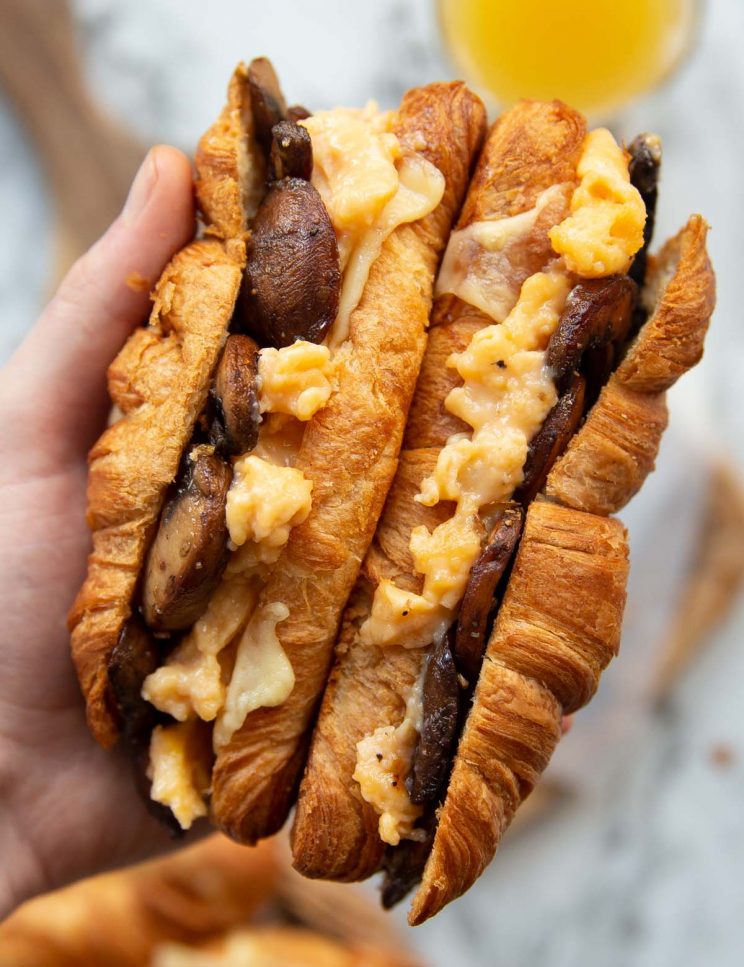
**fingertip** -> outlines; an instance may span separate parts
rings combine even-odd
[[[168,261],[194,237],[195,209],[191,164],[184,152],[167,145],[159,145],[149,151],[136,176],[122,213],[98,242],[75,263],[38,322],[11,361],[18,380],[41,379],[45,387],[44,400],[37,400],[39,412],[45,411],[44,420],[53,422],[56,414],[65,413],[65,431],[69,438],[74,425],[76,440],[87,446],[100,427],[105,399],[105,370],[135,326],[144,322],[151,308],[150,295]]]
[[[195,224],[195,211],[192,168],[190,160],[180,149],[164,144],[158,144],[149,151],[149,160],[154,173],[154,183],[146,204],[136,220],[139,224],[130,226],[139,232],[144,233],[155,241],[152,253],[154,257],[158,249],[166,254],[163,262],[193,237]]]
[[[189,230],[193,230],[194,208],[193,174],[191,161],[185,153],[176,147],[165,144],[158,144],[151,149],[152,162],[157,173],[157,183],[166,193],[170,194],[188,218]]]
[[[160,143],[153,146],[151,150],[154,165],[159,173],[169,174],[174,178],[181,176],[184,181],[190,181],[192,172],[190,159],[180,148],[164,143]]]

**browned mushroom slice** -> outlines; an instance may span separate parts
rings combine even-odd
[[[213,446],[201,445],[193,448],[187,458],[185,473],[176,493],[165,506],[157,533],[146,562],[142,599],[143,613],[146,622],[154,631],[173,631],[187,629],[202,614],[226,564],[228,555],[225,510],[227,494],[231,479],[230,467],[214,451]]]
[[[300,339],[319,343],[334,321],[337,312],[341,277],[336,236],[328,214],[317,190],[306,181],[298,178],[288,178],[271,184],[253,222],[248,261],[239,306],[239,323],[262,344],[282,348]]]
[[[422,720],[421,731],[413,754],[411,768],[406,781],[406,787],[412,803],[421,804],[435,801],[446,779],[457,730],[459,703],[459,688],[457,671],[446,635],[429,650],[424,665],[422,692]]]
[[[183,836],[183,831],[170,809],[152,800],[150,793],[150,780],[146,777],[149,760],[149,742],[152,730],[164,716],[142,697],[141,692],[144,679],[158,667],[162,659],[162,646],[157,646],[151,633],[137,615],[132,615],[123,627],[116,645],[108,661],[109,699],[116,717],[121,724],[122,732],[131,745],[133,756],[132,761],[135,785],[148,812],[171,832],[172,837]]]
[[[550,339],[546,355],[546,363],[553,371],[555,380],[558,384],[578,368],[582,356],[586,349],[612,342],[623,341],[628,332],[637,291],[635,284],[626,276],[613,276],[602,279],[584,280],[574,286],[569,295],[557,327]]]
[[[476,682],[480,670],[489,615],[491,611],[496,589],[515,551],[522,529],[524,513],[519,505],[510,504],[505,507],[493,528],[484,549],[472,569],[462,603],[455,636],[454,656],[458,669],[471,686]]]
[[[107,667],[110,699],[116,717],[121,724],[122,731],[130,740],[141,740],[147,738],[156,721],[157,712],[141,695],[142,686],[146,677],[158,667],[161,656],[151,633],[137,615],[132,615],[123,627],[116,645],[109,658]]]
[[[246,453],[256,446],[261,418],[258,399],[257,387],[259,347],[249,336],[232,333],[227,339],[211,391],[214,409],[210,427],[210,439],[221,452],[230,456]]]
[[[574,374],[570,386],[561,396],[546,418],[540,430],[531,440],[523,470],[524,476],[523,481],[514,493],[514,499],[526,507],[542,489],[555,460],[560,456],[578,427],[585,409],[585,380],[581,375]]]
[[[584,377],[586,385],[584,399],[584,412],[588,413],[598,399],[602,389],[607,382],[616,364],[621,347],[614,343],[605,344],[587,349],[581,361],[580,373]]]
[[[271,143],[271,132],[274,125],[286,118],[286,106],[273,65],[267,58],[260,57],[251,61],[247,75],[251,104],[255,125],[256,138],[268,154]]]
[[[430,808],[418,825],[426,831],[426,837],[421,840],[403,840],[398,846],[387,849],[384,861],[384,875],[381,899],[384,909],[390,909],[402,900],[421,880],[426,862],[431,851],[436,824],[434,811]]]
[[[298,123],[300,121],[312,116],[312,112],[302,105],[296,104],[288,107],[286,113],[286,119],[294,123]]]
[[[631,183],[639,191],[646,209],[646,220],[644,228],[644,245],[636,255],[628,274],[638,286],[642,286],[645,280],[648,249],[653,236],[658,190],[658,183],[661,160],[661,141],[657,134],[644,133],[637,136],[631,144],[629,150],[630,156],[629,171]]]
[[[270,168],[272,180],[280,180],[286,177],[296,177],[307,181],[311,178],[313,162],[311,138],[307,129],[300,125],[287,121],[282,121],[275,125],[272,131],[272,139],[270,155]]]

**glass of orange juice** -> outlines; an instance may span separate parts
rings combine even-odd
[[[438,0],[439,16],[445,44],[464,77],[497,105],[505,106],[523,97],[542,99],[557,97],[593,115],[608,115],[659,84],[683,61],[695,35],[699,14],[700,0]]]

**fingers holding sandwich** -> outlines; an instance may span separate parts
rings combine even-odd
[[[147,154],[136,177],[123,212],[106,233],[71,269],[38,323],[9,363],[9,373],[16,372],[19,381],[27,382],[26,369],[33,364],[35,376],[50,390],[33,408],[22,406],[11,422],[20,439],[35,437],[38,431],[28,426],[31,420],[49,435],[41,458],[45,460],[62,447],[64,460],[87,450],[106,418],[105,369],[134,327],[140,324],[148,312],[149,294],[167,260],[192,236],[194,219],[190,163],[175,147],[157,146]],[[79,304],[80,293],[85,292],[85,305]]]

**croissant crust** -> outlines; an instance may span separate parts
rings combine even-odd
[[[444,805],[440,811],[434,845],[408,918],[412,924],[421,923],[471,886],[494,855],[504,830],[533,782],[503,748],[506,739],[516,733],[527,746],[536,776],[549,759],[558,738],[516,707],[513,695],[531,695],[529,709],[540,707],[533,692],[539,687],[560,715],[581,708],[594,695],[600,674],[618,647],[627,573],[626,552],[598,532],[603,525],[621,527],[608,516],[621,508],[636,493],[653,466],[667,419],[665,389],[699,359],[715,297],[715,280],[705,248],[707,226],[699,216],[693,216],[679,234],[667,243],[651,262],[644,296],[650,315],[580,429],[550,473],[544,493],[556,503],[551,521],[548,503],[541,500],[531,506],[515,567],[493,632],[471,710],[459,745]],[[605,554],[605,568],[595,559],[591,578],[575,573],[576,553]],[[560,520],[566,524],[554,546],[540,534],[547,524],[554,530]],[[588,543],[584,549],[566,540],[575,525]],[[585,513],[572,520],[569,507]]]
[[[602,515],[618,512],[638,490],[653,467],[667,419],[664,391],[701,358],[706,331],[715,301],[715,278],[706,250],[707,225],[701,217],[694,214],[679,234],[665,244],[656,259],[651,257],[643,299],[651,313],[618,369],[614,372],[586,420],[548,476],[545,495],[571,507]]]
[[[197,204],[205,222],[205,233],[227,241],[229,250],[242,245],[247,232],[247,221],[255,212],[264,189],[266,170],[266,163],[254,137],[254,127],[248,84],[248,68],[241,62],[234,72],[228,85],[227,102],[218,118],[199,140],[195,157],[196,176],[195,189]]]
[[[86,699],[88,724],[101,745],[111,746],[119,729],[107,705],[107,661],[130,614],[130,606],[152,529],[157,521],[167,488],[176,477],[181,457],[206,398],[210,377],[222,350],[240,281],[241,266],[228,256],[222,243],[215,240],[190,243],[169,262],[155,289],[153,307],[148,326],[135,331],[112,364],[108,374],[110,396],[123,415],[103,433],[89,454],[88,521],[93,533],[93,550],[89,558],[87,576],[69,615],[74,664]]]
[[[202,137],[197,151],[195,189],[206,233],[217,238],[192,242],[170,260],[155,288],[149,323],[131,336],[108,370],[109,395],[122,415],[104,433],[89,453],[88,521],[93,533],[93,551],[89,558],[87,576],[69,614],[73,658],[86,701],[88,724],[101,745],[109,746],[116,740],[119,726],[107,705],[108,659],[128,616],[143,561],[169,485],[175,480],[181,458],[205,402],[210,382],[224,343],[237,296],[245,260],[246,205],[256,204],[264,179],[264,165],[256,149],[245,65],[240,64],[229,82],[227,103],[216,123]]]
[[[276,891],[280,875],[280,863],[275,848],[269,844],[248,854],[222,837],[213,836],[203,842],[172,855],[112,873],[100,875],[30,901],[0,925],[0,963],[17,967],[82,967],[138,967],[149,963],[154,947],[167,940],[190,944],[202,942],[251,917]]]
[[[420,924],[470,887],[493,857],[502,834],[520,803],[534,786],[559,740],[562,711],[580,708],[594,694],[601,672],[618,650],[628,570],[628,553],[624,527],[617,521],[538,501],[530,506],[513,570],[486,652],[473,703],[463,731],[433,845],[420,886],[414,898],[409,919],[411,925]]]

